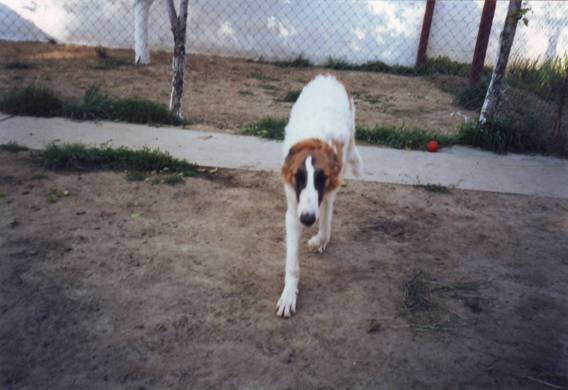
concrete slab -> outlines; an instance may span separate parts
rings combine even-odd
[[[437,153],[397,150],[379,147],[359,146],[365,165],[364,173],[360,180],[414,185],[433,183],[464,189],[563,198],[568,198],[568,161],[549,157],[510,154],[500,155],[464,147],[449,148]],[[184,158],[202,165],[252,170],[279,170],[281,162],[281,143],[252,137],[190,130],[168,127],[157,127],[109,122],[78,122],[57,118],[47,119],[43,118],[16,117],[0,122],[0,144],[12,141],[38,150],[53,142],[80,143],[99,145],[158,148],[180,158]]]

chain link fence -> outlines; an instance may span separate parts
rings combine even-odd
[[[451,92],[459,109],[476,112],[480,109],[492,65],[497,55],[499,37],[505,18],[508,1],[497,1],[485,60],[486,68],[479,84],[472,86],[467,84],[484,4],[481,0],[438,0],[435,5],[426,53],[428,61],[422,69],[414,68],[423,24],[426,1],[317,0],[309,1],[279,0],[190,0],[187,40],[189,54],[253,59],[259,62],[275,62],[281,65],[322,65],[336,69],[377,71],[402,74],[425,74],[444,91]],[[512,117],[518,125],[529,125],[553,136],[555,132],[568,133],[566,103],[562,92],[565,85],[566,57],[568,50],[568,2],[526,0],[528,26],[519,23],[506,78],[506,89],[502,104],[503,116]],[[134,0],[0,0],[0,41],[35,41],[131,49],[134,45]],[[154,52],[170,51],[173,44],[165,0],[155,0],[150,8],[148,28],[148,43]]]

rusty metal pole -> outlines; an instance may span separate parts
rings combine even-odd
[[[427,0],[423,21],[420,39],[418,49],[416,60],[416,68],[419,68],[425,64],[426,60],[426,54],[432,21],[433,14],[435,6],[436,0]]]
[[[474,54],[471,67],[470,77],[469,81],[470,85],[475,85],[479,83],[484,66],[488,44],[496,6],[496,0],[485,0],[480,22]]]

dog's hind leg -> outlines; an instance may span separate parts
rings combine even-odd
[[[361,176],[363,169],[363,162],[360,154],[355,144],[354,131],[349,140],[347,151],[347,161],[351,167],[353,174],[358,177]]]
[[[319,223],[319,232],[308,241],[308,245],[311,250],[320,253],[324,252],[330,240],[331,234],[331,226],[333,214],[333,207],[336,194],[336,189],[326,195],[323,200]]]
[[[284,288],[280,298],[277,303],[277,316],[288,317],[296,311],[296,304],[298,291],[299,277],[299,243],[302,230],[302,227],[297,216],[297,203],[295,191],[287,185],[285,185],[286,194],[288,203],[288,207],[285,218],[286,232],[286,255]]]

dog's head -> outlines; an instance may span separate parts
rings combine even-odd
[[[291,147],[282,168],[282,174],[285,182],[291,186],[295,191],[298,204],[298,217],[304,225],[309,226],[315,223],[319,217],[319,207],[326,194],[334,190],[340,185],[342,168],[342,143],[333,141],[330,145],[318,139],[310,139],[296,144]]]

